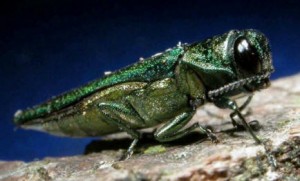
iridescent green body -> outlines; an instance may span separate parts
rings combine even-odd
[[[78,137],[91,136],[99,136],[124,131],[131,135],[135,140],[129,149],[129,153],[139,138],[139,134],[137,130],[165,123],[162,127],[155,132],[155,138],[162,142],[176,139],[198,128],[214,140],[214,135],[208,130],[202,127],[197,123],[186,129],[182,129],[193,116],[197,108],[208,102],[214,103],[217,107],[233,109],[233,115],[237,115],[242,119],[242,123],[258,143],[259,141],[240,114],[240,109],[233,100],[237,97],[251,94],[255,91],[268,86],[269,77],[273,69],[268,41],[263,34],[254,30],[246,30],[242,31],[232,30],[225,34],[213,37],[198,43],[178,45],[161,53],[140,61],[132,65],[57,97],[52,99],[47,102],[24,111],[18,111],[15,115],[14,122],[21,127],[45,131],[54,134]],[[231,116],[233,124],[237,125],[236,121]]]
[[[84,86],[75,89],[71,91],[57,97],[33,108],[28,109],[17,116],[16,116],[14,120],[16,124],[21,124],[29,120],[42,117],[51,113],[62,109],[79,101],[85,97],[94,93],[98,91],[117,84],[127,82],[149,82],[160,79],[174,76],[174,72],[172,70],[177,61],[178,57],[182,52],[182,48],[176,48],[172,50],[167,52],[163,56],[149,58],[147,61],[142,61],[132,66],[127,67],[110,75],[91,82]]]

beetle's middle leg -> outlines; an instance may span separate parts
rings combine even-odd
[[[126,159],[128,159],[132,154],[135,146],[140,138],[140,134],[135,128],[144,124],[144,122],[140,116],[136,113],[134,109],[129,109],[131,108],[121,103],[109,102],[103,102],[98,105],[98,106],[101,112],[103,113],[107,120],[105,121],[109,124],[111,124],[117,126],[120,130],[124,131],[130,135],[134,139],[127,150],[126,154],[121,158],[121,160]]]
[[[194,123],[194,124],[187,128],[182,130],[183,127],[188,123],[195,113],[195,111],[191,111],[189,112],[184,112],[180,114],[173,119],[168,122],[160,128],[154,133],[155,139],[161,142],[166,142],[178,139],[188,134],[198,128],[199,128],[201,132],[206,134],[211,140],[213,142],[218,142],[217,138],[209,129],[205,128],[198,123]]]

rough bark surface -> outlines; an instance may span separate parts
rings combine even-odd
[[[117,161],[129,145],[130,141],[125,135],[109,137],[105,140],[95,141],[87,146],[85,155],[57,158],[46,158],[42,160],[27,163],[20,161],[8,162],[0,161],[0,180],[107,180],[230,180],[300,180],[300,74],[293,76],[273,81],[272,86],[266,90],[256,93],[247,110],[247,121],[254,120],[259,120],[261,128],[255,133],[264,140],[268,140],[264,146],[256,144],[250,135],[246,131],[230,132],[232,127],[229,116],[230,112],[226,110],[221,110],[210,104],[200,109],[192,121],[200,121],[202,125],[209,126],[214,130],[220,142],[216,144],[212,143],[200,134],[193,134],[173,143],[163,144],[153,141],[146,136],[140,142],[135,154],[129,160]],[[264,150],[269,151],[275,158],[277,162],[277,169],[271,167]]]

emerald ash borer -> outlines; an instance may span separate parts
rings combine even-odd
[[[41,104],[25,110],[15,112],[14,123],[20,127],[42,131],[61,136],[82,137],[95,137],[123,131],[129,134],[134,139],[123,158],[128,158],[132,153],[134,147],[140,138],[139,129],[156,126],[162,124],[154,133],[154,138],[161,142],[168,142],[179,138],[197,129],[208,136],[214,143],[217,139],[214,134],[208,129],[196,122],[187,128],[182,128],[191,120],[197,109],[207,103],[212,103],[221,108],[232,109],[231,120],[234,127],[241,125],[248,131],[257,143],[261,143],[260,139],[256,136],[240,111],[246,107],[255,91],[268,87],[270,75],[274,70],[272,64],[270,48],[267,38],[260,32],[251,29],[241,31],[233,30],[221,35],[212,37],[200,42],[189,44],[179,44],[175,47],[146,59],[142,59],[136,63],[107,75],[99,79],[92,81],[85,85],[53,98]],[[234,100],[243,96],[249,96],[244,104],[239,107]],[[237,116],[240,121],[235,121]]]

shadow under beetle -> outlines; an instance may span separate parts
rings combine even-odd
[[[129,158],[140,137],[139,129],[150,127],[163,123],[163,125],[155,131],[154,136],[157,141],[164,142],[175,140],[198,128],[214,142],[218,141],[213,133],[196,122],[188,128],[182,128],[191,120],[197,109],[206,103],[213,103],[220,108],[227,108],[233,111],[230,115],[234,127],[239,126],[234,117],[238,116],[242,125],[251,135],[257,143],[261,143],[260,139],[256,136],[241,114],[241,110],[245,108],[251,99],[253,92],[268,87],[270,75],[273,71],[270,48],[267,38],[261,33],[255,30],[233,30],[221,35],[212,37],[201,42],[190,44],[179,44],[175,47],[112,73],[81,87],[72,90],[35,107],[17,111],[14,117],[14,123],[24,128],[43,131],[57,135],[77,137],[88,137],[101,136],[122,131],[128,133],[134,139],[123,158]],[[248,96],[247,100],[240,108],[234,100],[243,96]]]

